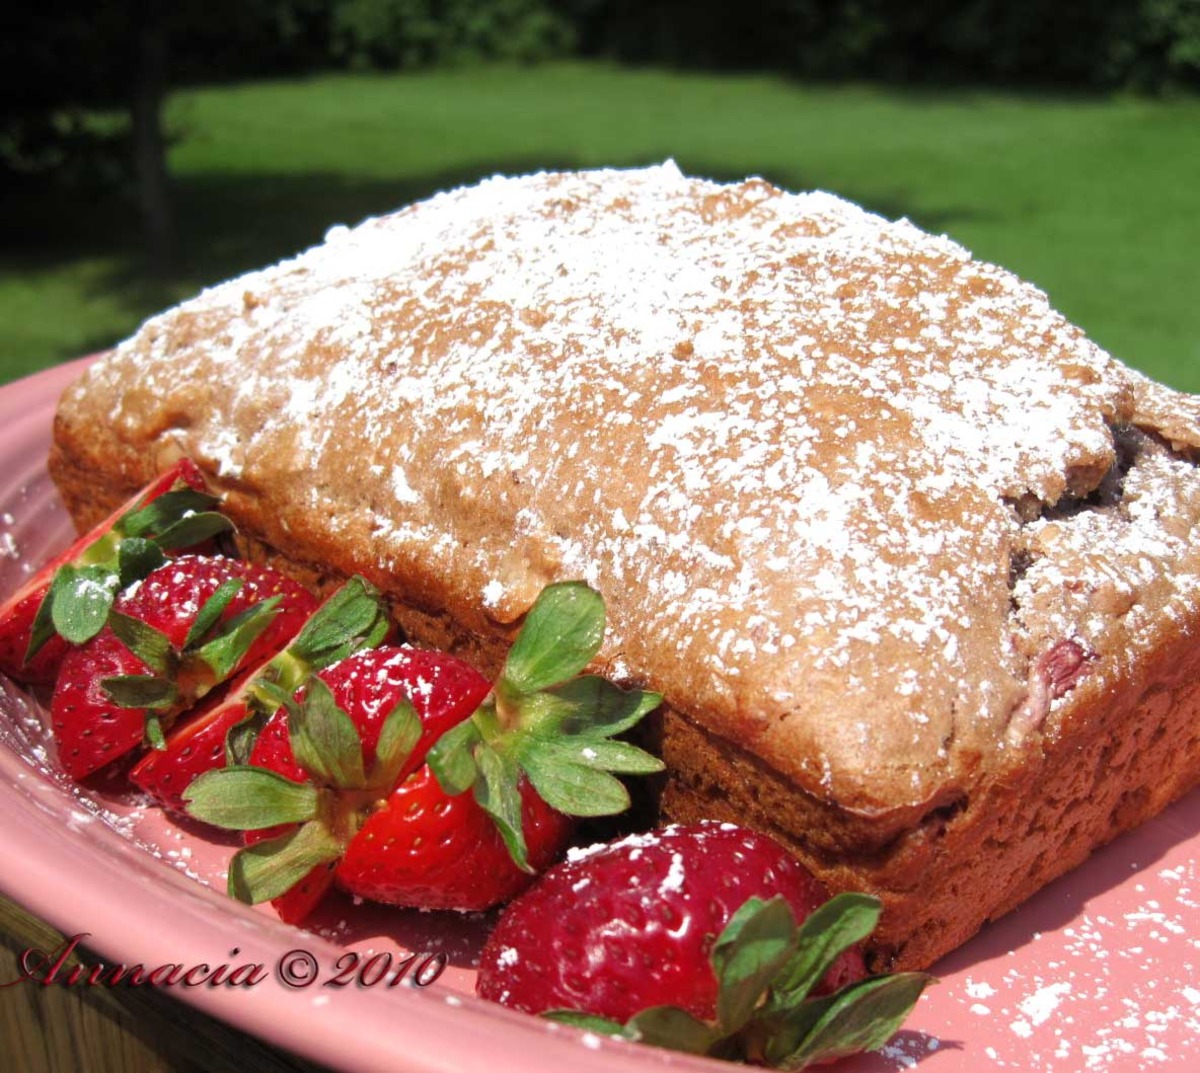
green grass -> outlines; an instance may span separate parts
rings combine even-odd
[[[317,242],[327,225],[381,212],[440,189],[497,172],[646,163],[673,156],[687,172],[729,180],[756,172],[790,189],[827,188],[892,217],[906,215],[928,229],[946,232],[982,257],[1002,264],[1043,286],[1059,308],[1117,356],[1180,388],[1200,390],[1200,99],[1163,101],[969,92],[919,93],[865,86],[812,87],[772,77],[686,75],[582,64],[527,68],[487,68],[396,76],[347,76],[191,90],[175,94],[168,113],[178,139],[171,155],[184,255],[178,279],[155,279],[138,252],[135,217],[128,203],[41,195],[0,205],[0,223],[8,237],[0,254],[0,380],[115,342],[151,312],[212,282]]]

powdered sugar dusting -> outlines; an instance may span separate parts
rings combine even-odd
[[[1164,615],[1177,619],[1197,603],[1197,494],[1175,495],[1170,533],[1149,507],[1128,509],[1117,537],[1085,511],[1063,548],[1112,548],[1112,569],[1092,565],[1078,590],[1107,595],[1053,619],[1038,600],[1079,579],[1074,557],[1043,550],[1015,595],[1009,590],[1011,557],[1042,535],[1054,505],[1093,493],[1117,458],[1112,428],[1135,419],[1139,382],[1053,311],[1040,291],[903,221],[890,223],[826,193],[787,194],[759,180],[723,187],[664,167],[490,180],[330,236],[299,258],[212,289],[147,326],[77,390],[76,399],[108,389],[113,428],[131,444],[151,426],[158,436],[256,488],[286,487],[264,534],[305,559],[312,518],[374,578],[414,578],[417,589],[505,625],[518,619],[549,580],[581,577],[601,589],[611,614],[602,662],[687,703],[718,731],[752,734],[761,753],[811,791],[877,808],[926,800],[967,757],[1021,743],[1046,715],[1030,708],[1006,743],[1004,727],[1025,693],[1030,663],[1068,628],[1096,651],[1150,642]],[[1137,472],[1147,505],[1189,465],[1172,456]],[[870,716],[825,726],[831,705]],[[922,681],[894,688],[917,665]]]
[[[662,895],[682,891],[685,877],[684,859],[682,853],[674,852],[672,856],[670,867],[659,888]]]
[[[630,834],[614,841],[597,843],[587,846],[573,846],[568,849],[566,859],[571,862],[583,860],[598,854],[628,850],[635,853],[640,849],[659,845],[661,841],[661,834],[673,830],[674,826],[667,826],[658,830]]]

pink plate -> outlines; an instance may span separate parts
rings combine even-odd
[[[147,806],[110,777],[75,786],[58,773],[39,701],[0,677],[0,854],[0,889],[69,935],[87,932],[87,945],[114,964],[263,966],[253,982],[210,984],[176,984],[169,991],[227,1022],[335,1068],[359,1071],[558,1071],[721,1070],[729,1066],[589,1036],[474,1000],[472,967],[487,919],[383,910],[334,901],[311,934],[231,901],[221,891],[229,850]],[[998,1068],[1036,1072],[1200,1069],[1200,894],[1195,859],[1200,843],[1200,793],[1194,792],[1155,820],[1116,842],[936,966],[941,982],[926,993],[907,1026],[881,1053],[842,1064],[845,1073],[881,1073],[919,1066],[937,1073]],[[81,368],[76,363],[0,388],[0,597],[12,591],[34,566],[67,541],[71,528],[44,469],[56,396]]]

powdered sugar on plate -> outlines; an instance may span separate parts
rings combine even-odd
[[[908,1025],[878,1053],[840,1066],[844,1073],[887,1073],[916,1068],[948,1073],[1001,1069],[1033,1073],[1132,1073],[1145,1070],[1188,1073],[1200,1066],[1200,933],[1197,929],[1200,906],[1200,796],[1194,793],[1137,831],[1126,835],[935,967],[940,982],[925,993]],[[0,679],[0,804],[9,821],[0,831],[0,846],[11,865],[2,871],[4,889],[36,913],[49,893],[78,892],[77,909],[56,922],[64,932],[96,930],[113,899],[136,899],[143,911],[137,935],[162,963],[180,958],[179,912],[196,904],[212,905],[204,955],[210,961],[226,960],[234,946],[263,961],[314,942],[313,936],[277,926],[268,913],[238,912],[221,891],[225,863],[235,847],[204,841],[102,781],[81,789],[57,775],[42,708],[30,695]],[[538,1039],[575,1039],[570,1030],[548,1024],[521,1035],[508,1035],[512,1018],[498,1018],[471,998],[471,970],[489,921],[449,914],[382,912],[336,899],[317,925],[320,933],[341,948],[446,953],[451,967],[426,994],[452,1005],[464,1036],[481,1017],[493,1042],[496,1069],[541,1070]],[[368,1017],[338,1016],[336,1007],[369,1005],[378,991],[349,988],[320,1010],[311,1008],[311,991],[288,992],[270,1012],[277,1040],[303,1053],[300,1037],[289,1038],[287,1025],[313,1022],[348,1048],[362,1047]],[[26,527],[22,544],[42,558],[65,543],[68,528],[43,477],[40,495],[8,507]],[[402,995],[386,992],[392,1067],[411,1051],[425,1014],[410,1019]],[[97,852],[115,852],[105,831],[129,848],[117,875],[132,877],[124,891],[94,881]],[[628,1045],[611,1053],[613,1073],[669,1069],[673,1062]],[[46,890],[36,884],[52,842],[69,847],[69,863]],[[10,849],[34,815],[51,818],[54,839],[26,840],[19,855]],[[105,936],[118,959],[132,931]],[[51,518],[26,517],[31,504]],[[14,570],[6,584],[18,582],[25,570]],[[42,398],[48,430],[51,399]],[[517,1065],[503,1065],[507,1054],[517,1054]],[[382,1068],[389,1057],[372,1051]],[[28,457],[28,443],[12,449]]]
[[[1145,866],[1139,864],[1136,834],[1103,850],[1072,877],[1050,886],[1029,904],[990,928],[974,943],[946,959],[942,983],[929,993],[941,1004],[951,1002],[958,1011],[960,1038],[973,1057],[970,1068],[1069,1073],[1191,1069],[1200,1060],[1200,933],[1200,870],[1186,838]],[[1174,828],[1179,836],[1200,818],[1200,805],[1194,794],[1150,826],[1146,849]],[[1005,938],[1015,942],[1000,953]],[[990,949],[998,954],[980,959]]]

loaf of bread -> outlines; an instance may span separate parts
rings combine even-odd
[[[273,560],[317,588],[357,571],[383,588],[410,639],[459,651],[491,670],[543,585],[582,577],[603,592],[610,620],[599,671],[664,693],[666,704],[653,736],[669,767],[659,806],[668,819],[735,818],[777,835],[834,890],[868,890],[886,905],[871,955],[876,968],[926,966],[1122,831],[1148,818],[1200,779],[1200,404],[1120,365],[1053,310],[1039,290],[904,221],[891,223],[825,193],[790,195],[758,179],[727,186],[685,177],[672,166],[493,179],[345,229],[295,259],[218,286],[152,320],[65,392],[57,418],[51,472],[83,525],[183,454],[196,460],[224,495],[250,555]]]

